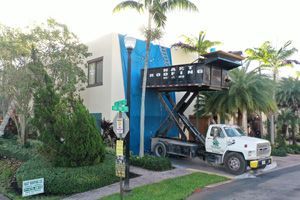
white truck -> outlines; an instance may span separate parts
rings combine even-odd
[[[265,140],[255,138],[247,137],[239,127],[221,124],[214,124],[209,126],[206,135],[199,131],[184,114],[187,108],[202,91],[218,91],[227,90],[230,85],[230,78],[228,74],[229,71],[242,65],[243,56],[235,54],[221,51],[217,51],[203,55],[204,59],[200,59],[196,62],[185,64],[153,68],[148,69],[146,86],[148,90],[152,90],[152,94],[156,93],[159,100],[167,112],[167,116],[160,124],[152,138],[151,145],[151,149],[154,154],[158,156],[164,156],[171,154],[193,157],[198,156],[209,162],[217,164],[224,164],[227,170],[233,174],[240,174],[244,172],[249,165],[252,168],[257,168],[264,167],[271,163],[271,147],[269,142]],[[174,95],[175,92],[180,92],[185,94],[175,102]],[[153,128],[156,128],[156,124],[153,124]]]
[[[193,157],[198,156],[211,163],[216,164],[224,165],[227,171],[233,174],[238,175],[244,173],[248,166],[253,169],[263,168],[268,165],[271,164],[272,160],[270,156],[271,152],[271,146],[269,141],[261,139],[245,136],[245,134],[239,127],[231,125],[221,124],[213,124],[210,125],[206,134],[205,143],[205,148],[197,143],[182,141],[178,139],[156,137],[152,138],[151,151],[157,156],[163,157],[171,154],[176,155]]]

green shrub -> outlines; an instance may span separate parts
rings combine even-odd
[[[145,155],[144,157],[132,156],[131,156],[130,160],[130,164],[136,166],[147,169],[155,171],[163,171],[172,169],[172,165],[170,160],[168,158],[158,157],[150,155]]]
[[[16,139],[8,139],[0,138],[0,157],[14,158],[21,161],[26,161],[31,158],[37,154],[37,149],[41,144],[40,142],[36,141],[29,140],[27,145],[25,146],[27,147],[22,147],[17,141]]]
[[[287,153],[292,154],[300,154],[300,146],[298,145],[287,145],[286,149],[287,151]]]
[[[45,79],[46,85],[38,89],[34,96],[34,116],[33,123],[41,134],[40,139],[43,143],[42,151],[45,156],[55,163],[56,166],[72,166],[70,167],[91,165],[99,163],[104,159],[105,149],[101,137],[98,132],[94,119],[79,99],[73,96],[61,97],[55,92],[53,85],[49,77],[45,74]]]
[[[115,176],[115,156],[111,154],[107,154],[103,162],[99,164],[91,166],[86,166],[73,168],[59,167],[54,167],[50,162],[45,159],[41,157],[37,157],[28,161],[21,166],[18,170],[16,174],[17,183],[19,188],[23,187],[22,186],[22,181],[27,180],[39,178],[45,178],[45,194],[56,194],[65,195],[82,192],[93,189],[101,187],[117,182],[119,178]]]
[[[274,156],[278,156],[283,157],[287,156],[287,152],[285,148],[272,148],[272,150],[271,155]]]

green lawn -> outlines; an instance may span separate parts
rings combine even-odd
[[[158,183],[139,187],[132,190],[132,192],[123,199],[130,200],[167,200],[165,199],[179,200],[187,198],[190,195],[197,189],[202,188],[208,185],[228,180],[228,178],[215,175],[212,175],[198,172],[192,174],[162,181]],[[116,194],[102,198],[104,200],[119,200],[120,198],[119,194]]]

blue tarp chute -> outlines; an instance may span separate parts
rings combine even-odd
[[[146,42],[141,40],[137,40],[136,45],[131,55],[132,61],[131,72],[132,70],[131,79],[131,84],[130,127],[130,149],[134,154],[138,154],[139,150],[140,138],[140,114],[142,85],[141,74],[141,70],[144,66],[144,62],[146,47]],[[151,137],[154,135],[160,124],[165,118],[167,114],[165,110],[158,99],[157,92],[152,90],[146,90],[145,113],[145,133],[144,137],[145,145],[145,152],[150,152],[151,148]],[[163,57],[162,57],[159,45],[155,45],[151,44],[150,48],[149,61],[149,68],[153,68],[165,66]],[[119,35],[119,40],[121,55],[124,86],[125,95],[126,94],[127,86],[127,65],[128,57],[127,50],[124,44],[124,35]],[[171,53],[169,48],[167,48],[167,54],[171,63]],[[173,131],[168,135],[177,135],[178,130]],[[175,99],[175,95],[173,93],[171,98]]]

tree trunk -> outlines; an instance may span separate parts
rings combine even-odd
[[[143,79],[142,86],[141,106],[140,121],[140,143],[139,156],[142,157],[144,156],[144,135],[145,117],[145,100],[146,88],[147,74],[148,66],[149,54],[151,38],[149,34],[151,33],[151,25],[152,15],[149,11],[148,22],[148,26],[147,28],[148,32],[146,35],[146,51],[144,67]]]
[[[242,112],[242,128],[247,134],[247,123],[248,125],[247,120],[247,111],[245,108]]]
[[[238,113],[237,122],[238,126],[242,127],[242,122],[243,124],[242,120],[243,121],[242,117],[242,113],[239,109],[238,111]]]
[[[270,134],[271,144],[274,145],[275,143],[275,122],[274,117],[275,119],[275,115],[272,113],[270,117]],[[273,76],[273,81],[276,82],[277,71],[274,67]],[[273,93],[273,98],[275,101],[275,90]]]
[[[25,146],[23,145],[25,145],[27,141],[26,128],[26,120],[24,115],[22,114],[19,115],[20,127],[21,131],[20,132],[20,141],[21,145]]]

